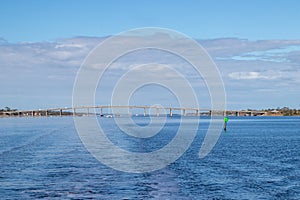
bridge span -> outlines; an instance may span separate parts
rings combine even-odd
[[[224,116],[228,115],[239,116],[250,116],[265,115],[265,112],[261,111],[253,111],[223,110],[212,110],[208,108],[202,108],[180,107],[171,107],[149,106],[124,106],[104,105],[99,106],[84,106],[74,107],[52,108],[32,110],[24,110],[2,111],[2,116],[38,116],[83,116],[96,115],[105,116],[109,115],[110,116],[114,115],[116,116],[127,115],[132,116],[134,115],[133,110],[135,111],[140,110],[137,115],[149,116],[150,114],[158,116],[165,114],[171,117],[175,114],[183,116],[197,116],[204,115],[208,116],[215,115]],[[150,112],[151,109],[155,110],[150,113]]]

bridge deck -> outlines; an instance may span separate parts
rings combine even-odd
[[[243,111],[231,110],[227,111],[221,110],[212,110],[208,108],[203,108],[181,107],[171,107],[149,106],[133,106],[129,105],[127,106],[102,105],[98,106],[84,106],[72,107],[52,108],[33,110],[24,110],[6,111],[2,112],[2,116],[39,116],[60,115],[58,116],[66,115],[70,115],[97,114],[96,109],[101,110],[98,112],[100,115],[104,115],[103,109],[118,109],[119,112],[121,108],[122,109],[129,109],[127,114],[132,115],[132,109],[143,109],[143,115],[146,116],[150,109],[155,109],[155,115],[161,115],[161,110],[169,111],[168,113],[171,117],[174,113],[174,111],[180,111],[183,116],[189,115],[200,116],[201,114],[210,115],[237,115],[235,116],[245,115],[249,116],[264,115],[266,112],[258,111]],[[93,108],[94,112],[90,112]],[[83,113],[82,110],[86,110]],[[110,115],[111,113],[106,112]]]

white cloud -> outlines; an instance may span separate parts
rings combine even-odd
[[[229,57],[217,57],[218,60],[227,60],[246,61],[262,61],[271,62],[284,63],[290,62],[289,55],[293,54],[296,52],[300,52],[300,45],[293,45],[293,43],[290,44],[292,45],[287,45],[287,47],[285,43],[280,46],[275,48],[264,49],[266,48],[263,44],[262,46],[262,50],[257,49],[259,50],[244,52],[237,52],[237,54]]]
[[[271,80],[276,79],[281,77],[281,73],[279,72],[275,72],[271,71],[261,72],[251,71],[249,72],[233,72],[228,75],[231,79],[242,80],[247,80],[260,79]]]
[[[233,72],[228,75],[228,76],[233,79],[241,80],[246,79],[257,79],[261,77],[261,75],[257,72]]]
[[[254,88],[257,92],[262,91],[272,91],[276,84],[276,90],[281,92],[273,92],[282,95],[283,100],[289,96],[289,91],[295,92],[294,99],[300,93],[298,87],[300,80],[300,40],[283,40],[255,41],[243,40],[232,38],[228,39],[223,39],[200,41],[212,57],[216,62],[226,83],[227,97],[233,102],[239,102],[239,98],[249,98],[250,94],[239,95],[239,91],[244,91],[250,88]],[[47,90],[52,91],[51,98],[55,98],[57,88],[63,92],[70,94],[73,83],[76,76],[76,72],[79,68],[83,60],[94,47],[105,38],[98,38],[79,37],[58,40],[54,42],[26,43],[21,43],[11,44],[0,38],[0,59],[1,79],[0,92],[2,97],[23,91],[23,93],[29,93],[34,90],[45,91],[45,102],[47,99]],[[182,60],[172,55],[166,55],[161,52],[155,52],[148,50],[126,55],[112,63],[107,73],[108,77],[104,81],[116,81],[125,72],[135,67],[140,64],[150,63],[167,64],[177,70],[185,76],[190,77],[189,81],[194,82],[194,86],[203,85],[203,81],[192,67]],[[150,70],[147,77],[142,75],[137,78],[151,78],[151,72],[164,74],[166,78],[172,79],[173,75],[163,70],[158,64]],[[91,67],[95,70],[102,68],[101,63]],[[199,86],[198,91],[202,95],[203,91]],[[259,104],[259,101],[253,99],[253,103]],[[278,97],[278,101],[286,102]],[[251,98],[256,95],[251,94]],[[252,81],[250,86],[249,81]]]
[[[259,51],[248,52],[238,56],[233,56],[232,59],[235,60],[257,60],[261,61],[280,62],[290,62],[290,61],[287,57],[288,54],[295,52],[299,52],[300,50],[300,46],[292,45],[293,46],[288,46],[284,47]]]

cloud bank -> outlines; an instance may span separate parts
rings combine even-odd
[[[300,40],[273,40],[253,41],[235,38],[224,38],[211,40],[197,40],[205,48],[217,65],[224,80],[226,90],[229,109],[274,107],[281,106],[300,107],[300,103],[296,102],[300,95],[299,86],[300,80]],[[89,52],[105,38],[89,37],[64,38],[53,42],[23,43],[10,43],[0,37],[0,76],[1,80],[0,91],[1,98],[0,107],[10,106],[22,109],[44,107],[67,106],[71,105],[71,99],[73,83],[78,69]],[[164,55],[159,52],[141,51],[125,56],[113,64],[107,75],[106,82],[115,80],[127,69],[135,66],[146,60],[150,62],[156,61],[160,64],[167,63],[189,77],[192,84],[196,85],[201,98],[203,98],[203,104],[209,102],[204,82],[195,75],[195,71],[182,60],[174,58],[170,55]],[[156,68],[156,73],[162,73],[159,68]],[[107,90],[112,89],[108,85]]]

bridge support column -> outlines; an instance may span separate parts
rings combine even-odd
[[[144,107],[144,118],[146,115],[146,107]]]
[[[183,116],[186,116],[186,110],[185,109],[181,110],[183,111]]]
[[[239,112],[237,110],[236,115],[237,116],[239,116]]]
[[[196,116],[200,116],[200,113],[198,109],[196,111]]]
[[[59,113],[60,111],[60,116],[62,116],[62,109],[60,109],[60,110]]]
[[[88,117],[90,113],[89,112],[89,108],[87,108],[87,115]]]
[[[103,108],[101,106],[100,111],[100,116],[103,116]]]
[[[159,109],[160,108],[156,107],[156,116],[159,117]]]
[[[48,116],[48,110],[45,111],[45,116]]]
[[[76,110],[77,109],[73,108],[73,116],[76,116]]]
[[[131,118],[133,114],[132,111],[132,107],[130,107],[129,110],[129,115]]]
[[[32,111],[31,114],[32,118],[34,115],[34,111]]]
[[[170,108],[170,117],[174,116],[173,115],[172,108]]]

